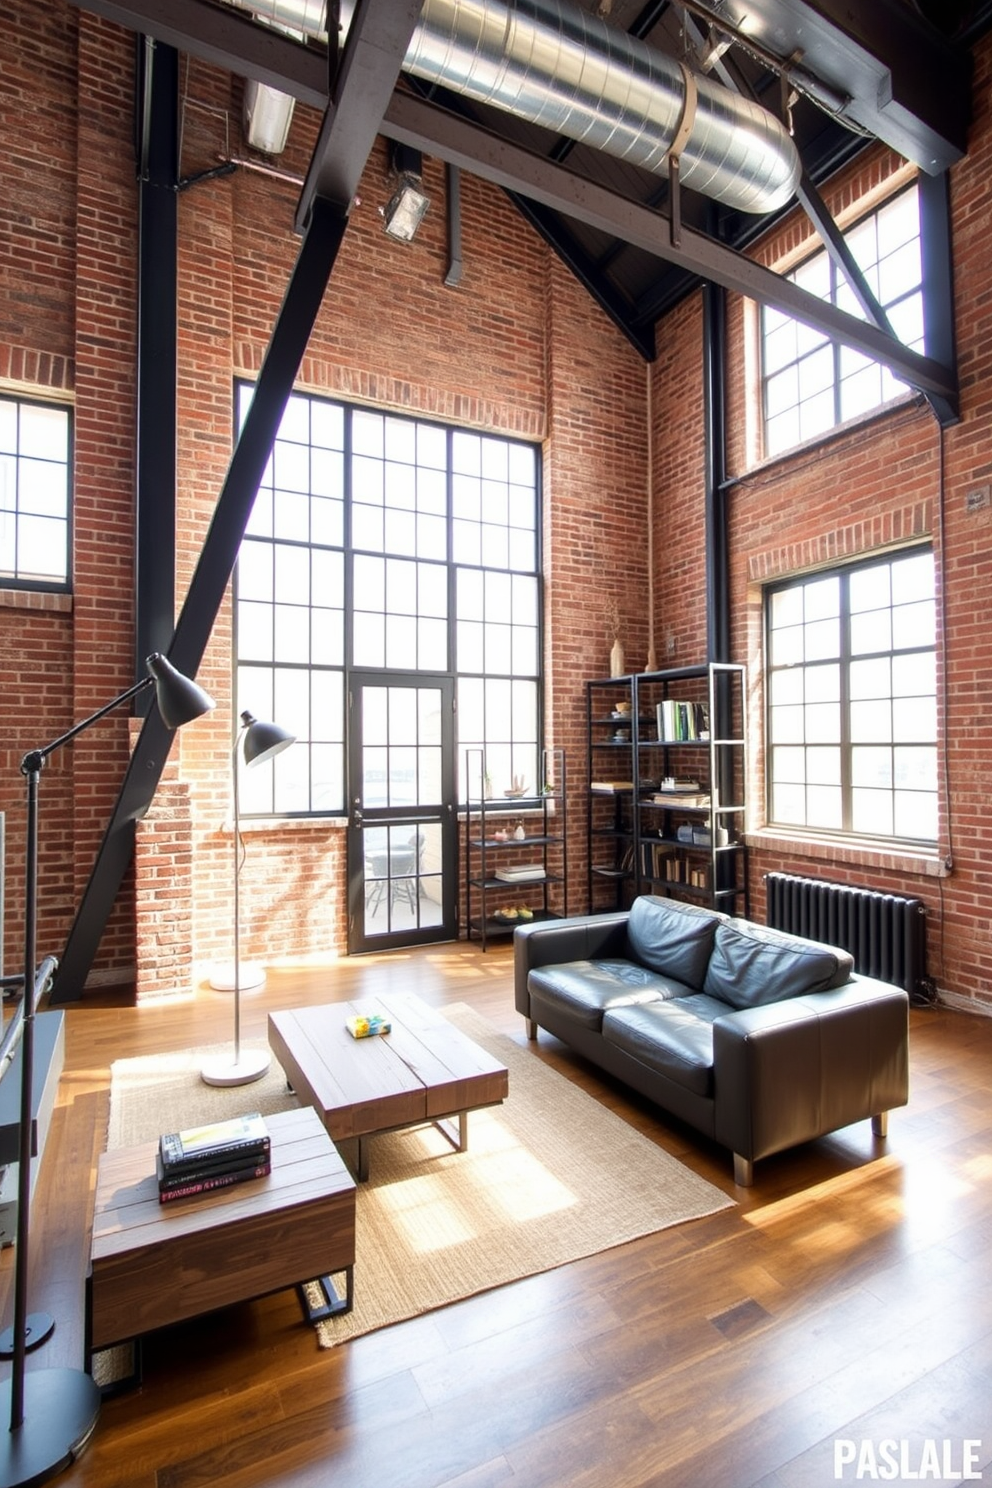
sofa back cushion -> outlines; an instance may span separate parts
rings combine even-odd
[[[716,927],[725,916],[687,903],[655,896],[640,896],[632,903],[627,926],[628,946],[635,958],[643,964],[694,989],[701,990],[711,954]]]
[[[727,919],[716,927],[713,948],[705,978],[704,991],[739,1010],[841,986],[849,980],[853,969],[853,957],[844,950],[795,936],[744,920]]]

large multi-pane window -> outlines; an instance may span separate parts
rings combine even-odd
[[[539,469],[536,449],[524,443],[296,394],[291,396],[246,531],[236,575],[238,705],[293,730],[299,745],[279,756],[260,780],[245,772],[245,810],[258,813],[336,813],[344,810],[345,679],[349,668],[455,675],[460,759],[466,748],[483,747],[491,777],[509,787],[515,774],[537,783],[540,666]],[[252,389],[238,389],[238,417],[246,415]]]
[[[934,566],[930,550],[914,550],[860,565],[817,574],[772,588],[766,595],[768,819],[775,825],[931,844],[937,840],[938,813]]]
[[[0,581],[22,587],[67,589],[69,582],[70,478],[71,458],[71,415],[67,408],[10,397],[0,397]]]
[[[772,457],[881,405],[904,390],[906,386],[881,364],[768,306],[762,309],[762,376],[765,454]],[[922,272],[918,191],[912,186],[846,232],[846,243],[899,340],[912,350],[924,352]],[[863,320],[864,314],[848,282],[824,249],[793,271],[789,277],[804,290]]]

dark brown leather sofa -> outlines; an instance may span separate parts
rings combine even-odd
[[[886,1136],[888,1110],[908,1103],[908,996],[901,988],[855,974],[849,953],[672,899],[641,896],[627,912],[535,922],[515,930],[515,1003],[533,1039],[542,1027],[604,1069],[733,1152],[736,1183],[751,1185],[754,1161],[863,1119],[870,1119],[876,1136]]]

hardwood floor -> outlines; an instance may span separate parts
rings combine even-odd
[[[154,1335],[146,1344],[144,1386],[105,1402],[91,1444],[57,1482],[67,1488],[255,1488],[493,1488],[511,1483],[526,1488],[816,1488],[837,1481],[864,1479],[957,1481],[925,1467],[935,1459],[960,1475],[965,1441],[979,1441],[967,1463],[992,1483],[992,1089],[992,1021],[942,1010],[913,1010],[911,1105],[892,1114],[887,1143],[874,1143],[868,1122],[758,1165],[752,1190],[734,1190],[730,1157],[607,1080],[544,1034],[532,1051],[738,1200],[734,1208],[323,1352],[290,1291]],[[30,1307],[54,1312],[57,1330],[27,1367],[80,1366],[83,1346],[83,1298],[94,1167],[105,1133],[111,1060],[229,1038],[230,995],[203,990],[195,1000],[137,1008],[87,1002],[67,1013],[67,1061],[34,1206]],[[266,990],[243,999],[244,1036],[262,1034],[268,1010],[401,987],[436,1003],[464,1000],[523,1045],[527,1041],[512,1003],[510,951],[461,944],[271,974]],[[5,1322],[9,1322],[13,1251],[0,1257]],[[904,1455],[895,1479],[881,1453],[887,1439]]]

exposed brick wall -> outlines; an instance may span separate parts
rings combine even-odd
[[[134,456],[136,321],[136,197],[133,143],[134,41],[118,28],[79,11],[78,66],[75,336],[76,391],[73,536],[74,609],[72,690],[67,696],[73,718],[85,717],[134,680],[133,643]],[[104,721],[73,744],[72,830],[74,843],[73,890],[77,903],[87,882],[128,757],[128,718],[123,714]],[[134,969],[134,896],[126,892],[119,896],[101,945],[101,966],[129,975]]]
[[[587,294],[556,260],[548,259],[548,381],[549,423],[544,470],[545,661],[548,744],[565,749],[569,781],[569,911],[587,909],[586,759],[586,679],[610,675],[610,608],[616,605],[627,669],[642,670],[647,658],[647,463],[645,442],[646,374],[643,360],[590,302]]]
[[[431,209],[413,245],[386,240],[377,210],[389,195],[386,145],[380,140],[370,160],[298,384],[306,389],[541,441],[544,458],[548,741],[570,755],[570,909],[585,907],[584,680],[608,670],[607,603],[617,600],[629,668],[644,667],[652,632],[659,666],[705,659],[702,320],[698,294],[666,317],[651,373],[499,191],[462,177],[464,270],[459,288],[446,288],[445,172],[437,161],[424,161]],[[0,386],[76,395],[74,597],[61,603],[0,595],[0,671],[12,720],[0,793],[8,827],[6,965],[16,958],[23,811],[19,756],[100,705],[132,679],[136,190],[132,142],[133,36],[61,0],[50,6],[3,0],[0,17],[14,45],[0,76],[8,138],[0,203]],[[946,578],[947,760],[952,804],[940,849],[954,860],[948,877],[903,855],[766,844],[751,854],[754,909],[762,910],[761,874],[770,866],[922,893],[931,911],[931,972],[947,991],[991,1003],[985,776],[989,647],[983,609],[992,552],[991,508],[965,511],[966,492],[992,480],[989,444],[989,81],[992,42],[978,57],[971,155],[951,172],[963,420],[940,440],[931,413],[916,399],[808,452],[752,470],[746,434],[747,308],[731,296],[728,307],[732,654],[750,664],[753,755],[760,764],[760,588],[768,578],[928,532],[938,546]],[[257,373],[299,245],[292,228],[299,184],[246,170],[192,187],[180,196],[180,323],[177,602],[182,603],[230,458],[234,378]],[[159,796],[138,834],[138,854],[99,952],[97,978],[136,974],[143,994],[186,991],[191,970],[230,956],[231,613],[224,605],[199,673],[219,707],[178,736]],[[319,823],[246,832],[244,954],[269,959],[335,954],[345,948],[344,834],[339,825]],[[129,721],[114,717],[50,763],[43,785],[42,950],[60,948],[126,765]],[[184,78],[183,174],[211,169],[230,145],[239,153],[240,81],[193,62]],[[826,194],[841,214],[878,187],[894,164],[882,149],[854,165]],[[299,107],[279,170],[302,177],[316,136],[317,115]],[[810,230],[799,216],[759,248],[766,263],[800,251]]]

